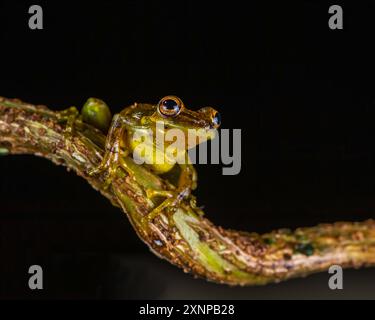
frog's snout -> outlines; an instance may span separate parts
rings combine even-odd
[[[213,108],[211,107],[205,107],[200,109],[199,108],[198,112],[204,114],[209,124],[211,129],[216,129],[220,127],[221,123],[221,117],[220,113]]]
[[[221,123],[221,116],[219,112],[217,110],[212,119],[212,124],[215,129],[220,127]]]

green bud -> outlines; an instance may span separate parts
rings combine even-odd
[[[6,148],[4,148],[0,147],[0,156],[4,156],[9,154],[9,150]]]
[[[87,123],[92,125],[100,130],[105,133],[108,131],[111,122],[112,116],[110,110],[107,104],[103,101],[99,99],[95,98],[89,98],[82,108],[81,112],[82,116],[82,120]]]

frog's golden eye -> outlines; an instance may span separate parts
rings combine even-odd
[[[164,97],[159,103],[158,106],[158,110],[161,115],[167,117],[174,117],[178,115],[181,111],[183,107],[183,105],[182,101],[178,98],[174,96],[166,96],[168,97]]]

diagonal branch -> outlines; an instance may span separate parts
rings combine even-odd
[[[90,177],[87,172],[98,165],[102,159],[105,136],[98,130],[77,120],[73,136],[67,139],[64,135],[65,123],[57,118],[57,113],[46,108],[0,97],[0,154],[32,154],[49,159],[56,164],[63,165],[74,171],[115,205],[122,208],[138,235],[155,254],[182,268],[185,272],[217,282],[235,285],[253,285],[279,281],[325,270],[335,263],[345,267],[357,267],[375,265],[375,222],[371,220],[357,223],[344,222],[297,229],[293,232],[285,229],[262,235],[223,229],[214,225],[207,219],[194,212],[187,202],[170,217],[163,213],[147,225],[141,224],[141,220],[155,205],[144,195],[144,186],[162,190],[166,183],[158,176],[141,167],[142,175],[133,179],[120,169],[116,173],[116,177],[107,191],[102,188],[105,177],[101,175]],[[137,166],[130,158],[125,158],[129,166]]]

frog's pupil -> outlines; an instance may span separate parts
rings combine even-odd
[[[175,101],[171,99],[168,99],[163,102],[163,106],[166,110],[171,111],[178,111],[178,105]]]

